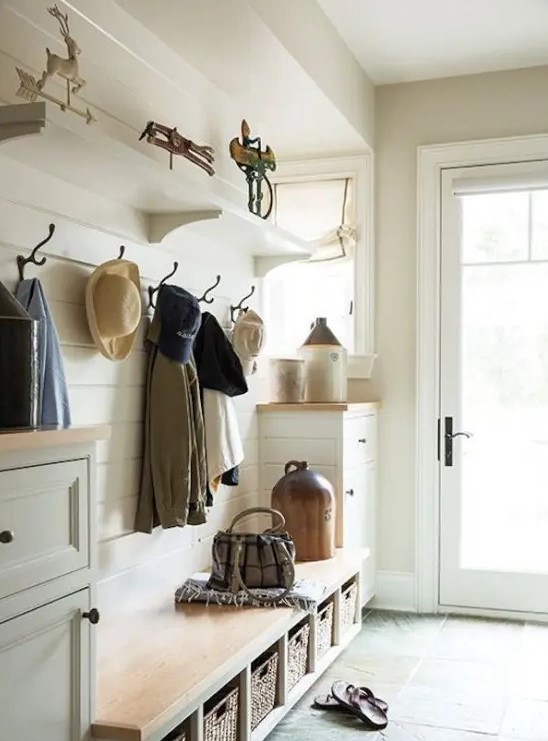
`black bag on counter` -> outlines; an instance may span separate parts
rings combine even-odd
[[[26,311],[0,282],[0,429],[15,428],[32,428],[38,426],[39,400],[38,321],[31,319]]]
[[[33,320],[13,317],[0,317],[0,428],[34,427],[38,426],[39,394],[38,371],[38,322]]]

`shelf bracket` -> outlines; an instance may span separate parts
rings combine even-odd
[[[259,278],[265,277],[270,271],[279,266],[290,262],[299,261],[306,261],[309,255],[305,253],[303,254],[291,254],[276,256],[254,256],[254,277]]]
[[[0,142],[9,140],[15,138],[41,133],[46,124],[46,105],[43,101],[34,103],[0,106]]]
[[[160,243],[170,233],[181,227],[185,226],[192,223],[220,218],[222,211],[221,209],[212,209],[210,210],[201,210],[170,213],[147,213],[148,229],[148,239],[150,243]]]

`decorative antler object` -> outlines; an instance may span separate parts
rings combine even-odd
[[[250,137],[250,127],[244,118],[241,125],[241,132],[242,144],[237,137],[231,140],[229,147],[231,157],[245,174],[248,187],[248,208],[250,212],[264,219],[269,218],[273,205],[273,191],[272,186],[266,174],[267,170],[275,171],[276,167],[276,161],[274,151],[268,146],[262,151],[260,137]],[[269,196],[269,205],[263,213],[263,192],[262,188],[263,182],[267,185]]]
[[[16,68],[20,81],[20,86],[17,92],[18,96],[31,102],[35,102],[38,96],[55,103],[64,111],[69,110],[86,119],[87,124],[95,120],[88,107],[84,111],[72,105],[71,100],[71,94],[77,95],[87,82],[79,75],[78,57],[81,53],[81,49],[71,36],[68,19],[68,13],[62,13],[56,5],[47,9],[49,14],[56,18],[59,24],[61,34],[66,44],[68,57],[64,58],[51,52],[49,48],[46,48],[47,58],[46,70],[42,73],[41,79],[37,81],[32,75],[18,67]],[[66,80],[66,101],[64,101],[42,91],[49,78],[57,75]]]
[[[191,162],[204,170],[212,177],[215,173],[212,166],[214,162],[214,150],[211,146],[203,145],[198,145],[182,136],[178,131],[176,127],[171,128],[153,121],[149,121],[139,139],[140,140],[145,139],[149,143],[164,149],[170,153],[170,169],[173,169],[173,155],[181,156],[187,159]]]

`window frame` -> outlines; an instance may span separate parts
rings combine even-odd
[[[271,179],[273,184],[347,178],[351,179],[353,184],[353,202],[357,232],[357,238],[354,257],[354,304],[353,308],[355,352],[348,355],[348,378],[370,379],[375,358],[375,265],[374,242],[374,168],[373,153],[369,152],[363,155],[289,161],[278,163],[277,168]]]

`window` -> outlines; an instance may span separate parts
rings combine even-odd
[[[370,157],[295,163],[286,163],[280,166],[274,186],[275,196],[274,219],[278,226],[298,236],[309,244],[311,256],[308,260],[285,263],[271,270],[265,277],[264,286],[265,317],[268,329],[267,353],[272,356],[292,356],[305,339],[315,318],[325,316],[331,329],[349,352],[349,370],[352,377],[369,377],[374,354],[373,330],[372,194],[370,184]]]

